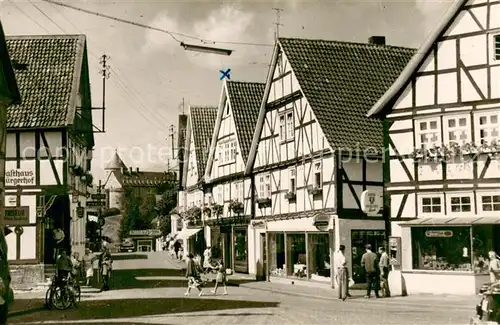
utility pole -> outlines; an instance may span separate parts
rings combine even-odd
[[[279,37],[279,27],[284,25],[280,23],[281,19],[281,12],[285,10],[281,8],[274,8],[272,9],[276,11],[276,22],[273,24],[276,25],[275,37],[276,41]]]
[[[172,123],[169,128],[169,133],[168,137],[171,138],[171,143],[172,157],[174,160],[175,156],[175,127]]]
[[[102,130],[105,130],[105,102],[106,96],[105,98],[106,88],[106,81],[110,76],[110,70],[109,72],[110,66],[106,63],[111,59],[109,55],[103,54],[100,59],[101,68],[99,72],[101,74],[102,78],[102,111],[103,109],[102,116]]]

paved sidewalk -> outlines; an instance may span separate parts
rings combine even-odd
[[[316,299],[334,301],[338,301],[338,294],[336,290],[331,288],[311,287],[303,285],[296,285],[266,282],[255,282],[240,284],[240,287],[286,295]],[[424,304],[435,303],[447,305],[460,306],[465,306],[470,307],[476,305],[479,299],[477,295],[466,295],[462,296],[454,295],[435,295],[417,294],[419,295],[401,296],[395,296],[388,298],[376,299],[373,296],[369,301],[377,301],[387,303],[401,303]],[[350,292],[353,297],[348,300],[366,302],[365,297],[366,291],[362,290],[353,290]]]

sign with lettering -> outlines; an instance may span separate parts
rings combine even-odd
[[[6,170],[5,175],[5,186],[17,186],[36,185],[35,174],[34,169],[30,168],[23,168],[21,169],[14,169]]]
[[[369,190],[367,190],[362,192],[361,197],[361,203],[362,211],[366,213],[368,215],[375,215],[379,213],[382,207],[382,193],[379,191]]]
[[[5,207],[4,210],[3,216],[4,224],[10,226],[25,225],[29,224],[29,207],[27,206],[23,206],[19,207]]]
[[[129,233],[130,236],[159,236],[161,235],[161,231],[157,229],[148,229],[144,230],[131,230]]]
[[[320,231],[328,231],[330,223],[330,215],[318,215],[314,217],[313,221],[313,225]]]
[[[449,238],[453,236],[453,231],[451,230],[429,230],[425,232],[426,237],[433,238]]]
[[[91,199],[96,200],[105,200],[106,198],[106,194],[96,193],[98,194],[91,194]]]
[[[104,201],[87,201],[86,204],[87,207],[104,207],[106,204],[106,202]]]

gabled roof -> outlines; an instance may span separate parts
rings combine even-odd
[[[119,156],[117,152],[116,150],[113,156],[105,168],[105,170],[109,170],[114,169],[118,170],[122,168],[127,169],[126,165],[124,163]]]
[[[186,151],[191,151],[190,144],[192,135],[194,141],[196,162],[199,180],[200,182],[204,176],[205,169],[208,157],[208,152],[210,148],[210,144],[214,130],[215,123],[218,109],[217,107],[212,107],[190,106],[190,112],[188,122],[188,127],[186,137]],[[187,172],[188,167],[185,167],[185,172]],[[187,181],[185,177],[183,181]]]
[[[49,128],[64,127],[73,123],[74,119],[85,48],[85,35],[58,35],[56,36],[19,36],[7,37],[7,44],[20,90],[22,99],[22,103],[8,107],[8,128]]]
[[[243,163],[246,163],[250,149],[251,143],[253,139],[255,128],[257,121],[260,106],[264,92],[265,83],[229,81],[226,83],[230,106],[232,111],[234,123],[235,123],[236,133],[241,152]]]
[[[404,89],[415,72],[417,71],[432,49],[433,45],[436,41],[447,29],[459,13],[462,7],[466,4],[468,0],[455,0],[446,13],[441,22],[433,32],[428,37],[398,77],[391,86],[378,100],[370,109],[367,114],[368,117],[382,113],[387,104]]]
[[[5,85],[6,96],[7,96],[9,101],[14,104],[18,104],[20,101],[20,95],[11,62],[1,22],[0,23],[0,85]],[[0,92],[0,98],[2,95]]]

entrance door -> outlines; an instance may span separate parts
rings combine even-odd
[[[262,268],[259,270],[257,270],[257,273],[261,278],[257,280],[263,280],[261,281],[267,280],[268,274],[267,263],[267,248],[266,237],[266,233],[261,233],[260,236],[260,263],[258,263],[258,267]]]
[[[224,232],[226,233],[221,233],[221,235],[223,243],[223,254],[224,264],[226,268],[232,268],[232,254],[231,237],[231,233],[229,232]]]
[[[352,276],[355,283],[366,283],[366,278],[364,270],[361,266],[361,258],[365,251],[365,245],[370,244],[373,252],[377,252],[378,247],[385,246],[385,230],[351,230],[352,264]]]
[[[233,233],[234,257],[234,268],[235,272],[244,273],[248,273],[248,238],[247,229],[234,228]]]

